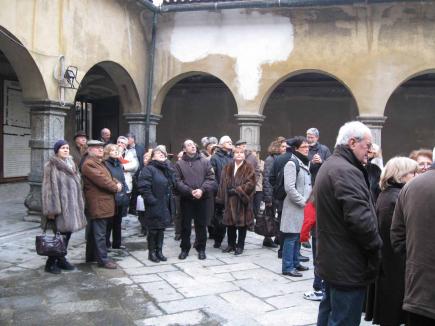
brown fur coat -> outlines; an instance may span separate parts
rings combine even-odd
[[[237,226],[239,227],[250,226],[254,223],[253,209],[252,209],[256,183],[255,172],[254,167],[245,161],[238,169],[235,176],[234,175],[235,162],[226,165],[222,173],[216,201],[225,205],[223,224],[230,226]],[[237,195],[231,196],[228,195],[228,189],[234,188]]]
[[[59,232],[74,232],[86,227],[86,218],[84,214],[84,202],[80,176],[72,159],[70,160],[69,165],[54,155],[46,163],[44,167],[44,173],[42,185],[42,207],[44,216],[51,215],[55,215],[56,227]]]

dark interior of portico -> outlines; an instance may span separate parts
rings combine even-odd
[[[408,156],[411,151],[415,149],[424,148],[433,149],[435,144],[435,72],[418,76],[404,83],[398,87],[392,95],[387,103],[385,111],[386,121],[382,133],[382,142],[384,161],[394,156],[401,155]]]
[[[72,139],[76,131],[81,130],[85,130],[90,138],[99,140],[101,128],[110,128],[112,135],[112,141],[115,141],[117,136],[128,132],[128,126],[122,115],[123,112],[117,87],[110,75],[102,68],[97,65],[90,69],[81,82],[76,95],[75,106],[68,115],[68,121],[71,122],[66,124],[66,135],[67,139]]]
[[[358,111],[356,103],[352,95],[344,85],[335,79],[324,74],[316,73],[305,73],[289,78],[280,84],[272,93],[265,106],[263,113],[266,117],[261,129],[261,146],[263,157],[265,156],[270,142],[278,136],[290,137],[298,135],[304,136],[308,128],[315,127],[320,131],[320,142],[327,145],[331,150],[334,146],[338,131],[341,125],[348,121],[353,120],[358,116]]]
[[[167,94],[163,103],[161,112],[162,118],[157,127],[157,142],[160,144],[165,144],[171,153],[176,153],[181,150],[181,145],[186,138],[190,138],[199,143],[201,138],[205,136],[214,136],[218,138],[224,135],[229,135],[234,141],[238,140],[239,134],[239,127],[236,119],[234,116],[237,112],[237,107],[233,96],[230,91],[222,81],[210,75],[195,75],[181,80],[172,87]]]

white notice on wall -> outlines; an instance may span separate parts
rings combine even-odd
[[[3,178],[27,176],[30,171],[30,153],[29,142],[31,133],[30,122],[30,110],[23,104],[21,88],[17,82],[9,81],[5,81],[3,93],[4,103],[3,148]]]

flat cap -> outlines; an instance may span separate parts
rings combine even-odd
[[[241,140],[242,139],[238,140],[235,144],[237,146],[245,144],[247,144],[247,141]]]
[[[89,147],[94,146],[104,146],[104,142],[102,142],[98,140],[90,140],[87,142],[87,146]]]
[[[85,131],[81,130],[80,130],[75,133],[77,134],[75,134],[73,139],[75,140],[77,137],[86,137],[87,139],[87,135]]]

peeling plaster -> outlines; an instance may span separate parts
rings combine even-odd
[[[278,16],[271,14],[261,14],[257,12],[247,13],[243,11],[230,10],[222,12],[190,13],[175,13],[174,18],[174,26],[171,37],[170,50],[172,55],[181,62],[193,62],[214,54],[232,57],[236,60],[235,70],[237,77],[236,84],[239,95],[246,100],[253,100],[258,94],[263,64],[270,64],[280,61],[285,61],[292,52],[294,45],[294,29],[289,17]]]

